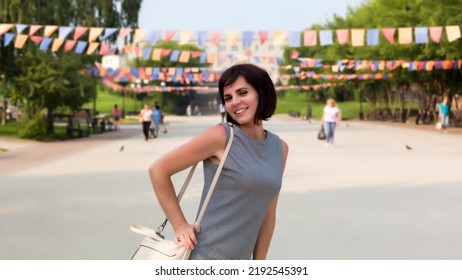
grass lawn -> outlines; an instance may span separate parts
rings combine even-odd
[[[110,92],[106,90],[100,90],[97,97],[96,104],[96,111],[102,114],[111,114],[113,108],[116,103],[121,111],[122,108],[123,100],[122,93]],[[133,111],[139,112],[141,109],[143,104],[139,101],[127,94],[125,97],[125,109],[126,113]],[[88,108],[93,109],[93,102],[85,104]]]
[[[301,116],[305,116],[308,103],[312,109],[312,117],[315,119],[320,119],[322,116],[322,111],[326,104],[323,102],[314,101],[309,99],[305,93],[301,92],[287,92],[285,96],[278,99],[276,114],[286,114],[291,111],[299,112]],[[342,113],[342,119],[357,119],[359,116],[360,108],[360,104],[354,101],[345,102],[337,103],[337,105],[340,109]],[[363,112],[369,112],[369,106],[367,103],[363,102],[362,106]]]
[[[13,137],[17,137],[19,128],[17,122],[7,122],[5,126],[4,126],[0,124],[0,136]]]

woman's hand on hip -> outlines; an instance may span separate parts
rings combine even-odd
[[[174,239],[175,244],[179,244],[180,241],[183,244],[185,248],[192,250],[194,250],[194,246],[198,243],[195,233],[200,233],[200,227],[196,226],[193,224],[182,224],[175,229],[175,241]]]

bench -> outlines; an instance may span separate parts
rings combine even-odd
[[[88,137],[89,135],[89,131],[87,126],[87,128],[83,128],[81,125],[79,120],[73,119],[74,120],[69,120],[69,122],[67,126],[66,127],[66,132],[68,137],[71,138],[77,138],[75,137],[74,137],[74,133],[77,133],[77,136],[80,138],[86,136],[84,137]]]

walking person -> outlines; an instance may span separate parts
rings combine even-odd
[[[152,112],[152,120],[153,118],[151,132],[153,138],[157,138],[159,135],[159,127],[161,123],[161,114],[159,105],[155,104],[154,104]]]
[[[225,105],[220,103],[219,107],[219,111],[221,115],[221,122],[223,123],[225,122],[226,110]]]
[[[152,111],[149,107],[148,104],[144,104],[144,108],[141,110],[139,115],[140,121],[142,124],[142,130],[145,137],[145,141],[147,142],[149,138],[149,131],[152,120]]]
[[[327,100],[327,105],[324,107],[321,121],[321,125],[324,125],[326,132],[326,146],[329,147],[333,147],[334,139],[334,135],[336,126],[338,126],[340,122],[340,111],[337,106],[336,108],[336,104],[335,99],[331,98]]]
[[[120,111],[117,104],[115,104],[112,110],[112,114],[114,119],[114,129],[117,130],[119,129],[120,121]]]
[[[277,98],[273,82],[266,71],[252,64],[238,64],[227,69],[222,75],[219,81],[219,90],[222,104],[226,107],[228,123],[222,123],[209,128],[186,143],[161,157],[149,167],[149,172],[155,193],[175,232],[175,243],[181,242],[186,248],[192,249],[190,259],[265,259],[270,245],[275,224],[276,208],[288,151],[288,145],[278,136],[263,128],[263,121],[269,119],[275,111]],[[223,168],[202,220],[201,226],[197,227],[186,219],[176,197],[170,177],[202,160],[204,168],[204,186],[200,206],[204,204],[204,200],[231,133],[230,125],[234,127],[234,140]]]
[[[443,131],[447,133],[446,129],[448,125],[449,121],[449,107],[448,98],[446,95],[443,99],[442,103],[439,104],[439,111],[440,119]]]
[[[312,115],[312,109],[310,105],[307,106],[306,115],[306,120],[310,123],[311,123]]]

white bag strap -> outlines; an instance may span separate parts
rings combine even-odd
[[[216,172],[206,197],[202,206],[201,210],[195,223],[196,226],[199,226],[206,209],[209,201],[217,182],[220,175],[225,161],[227,157],[233,141],[234,137],[234,133],[233,124],[229,123],[230,132],[230,136],[222,158]],[[197,164],[193,165],[184,183],[177,196],[179,203],[192,177],[197,165]],[[169,219],[166,217],[163,223],[160,225],[155,233],[162,237],[161,233],[164,229]],[[141,232],[136,232],[139,233]]]

